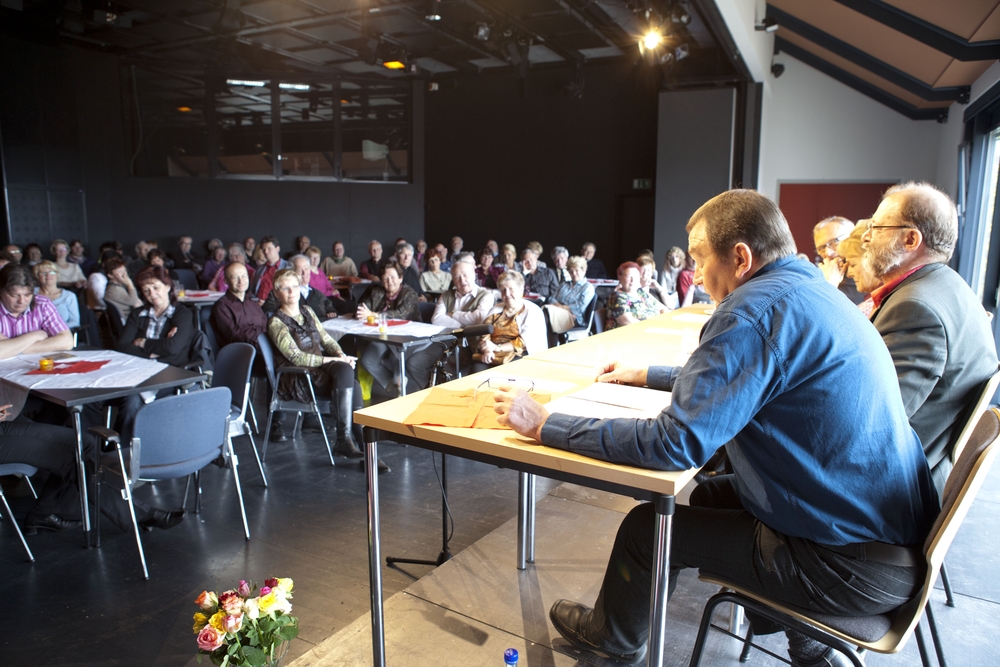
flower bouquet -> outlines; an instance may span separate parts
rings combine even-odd
[[[289,578],[269,578],[258,592],[254,583],[241,580],[237,589],[220,593],[203,591],[195,601],[201,610],[194,614],[193,630],[197,637],[199,663],[206,654],[213,664],[223,667],[262,667],[269,664],[279,664],[287,648],[287,642],[298,636],[298,618],[290,616],[293,581]]]

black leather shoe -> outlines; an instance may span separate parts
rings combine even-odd
[[[814,661],[804,662],[792,658],[792,663],[793,667],[853,667],[853,664],[847,656],[831,647],[824,654]]]
[[[383,462],[381,458],[377,458],[377,470],[379,474],[391,472],[391,470],[388,465]],[[366,460],[362,459],[359,463],[361,469],[364,470],[366,469]]]
[[[288,439],[283,430],[280,426],[274,426],[271,430],[268,440],[271,442],[286,442]]]
[[[593,653],[601,657],[614,659],[627,663],[634,663],[644,659],[646,652],[645,646],[635,652],[627,654],[620,654],[606,650],[584,636],[585,624],[591,613],[592,609],[581,604],[563,599],[555,602],[550,610],[549,615],[554,626],[561,636],[576,648]]]
[[[169,529],[177,525],[184,519],[185,513],[183,510],[165,510],[153,507],[139,523],[140,527],[150,532],[153,528]]]
[[[25,533],[29,535],[35,535],[39,530],[52,531],[63,531],[81,527],[82,523],[80,520],[68,520],[61,517],[55,513],[42,517],[36,517],[30,516],[25,519]]]

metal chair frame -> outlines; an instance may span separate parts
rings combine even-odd
[[[13,462],[11,463],[0,464],[0,476],[13,475],[17,475],[22,476],[27,483],[33,497],[37,500],[37,494],[30,480],[31,476],[37,473],[37,468],[28,464]],[[4,494],[2,487],[0,487],[0,502],[6,515],[10,520],[19,539],[30,561],[35,563],[35,558],[32,553],[12,511]]]

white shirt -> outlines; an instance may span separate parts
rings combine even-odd
[[[465,306],[472,301],[485,289],[473,284],[471,291],[463,296],[455,294],[454,310],[450,313],[445,312],[446,307],[443,296],[439,298],[434,311],[432,319],[433,324],[454,329],[472,325],[481,324],[494,305],[495,299],[491,290],[484,290],[488,293],[482,297],[477,308],[471,311],[465,311]]]

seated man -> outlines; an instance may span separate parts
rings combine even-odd
[[[866,244],[863,266],[883,284],[872,292],[874,311],[871,319],[887,347],[894,363],[905,409],[911,425],[920,438],[939,494],[953,465],[950,457],[955,440],[968,418],[968,408],[981,391],[984,384],[997,369],[998,363],[989,321],[977,295],[947,264],[954,250],[958,232],[956,207],[947,195],[927,183],[908,183],[888,189],[872,220],[867,221]]]
[[[34,293],[37,283],[29,266],[9,264],[0,271],[0,359],[8,358],[22,353],[39,353],[69,350],[73,347],[72,334],[50,300]]]
[[[453,288],[439,296],[432,318],[432,324],[455,329],[482,323],[494,305],[495,299],[493,291],[477,286],[475,276],[476,266],[470,261],[456,261],[451,270]]]
[[[280,256],[280,246],[276,238],[272,236],[266,236],[261,239],[260,246],[266,264],[255,271],[249,290],[250,294],[262,305],[268,298],[273,287],[273,280],[277,271],[290,267],[289,263]]]
[[[785,218],[773,202],[752,190],[731,190],[712,199],[695,212],[687,226],[691,255],[698,261],[694,284],[703,284],[719,306],[701,332],[701,342],[684,367],[627,368],[611,362],[597,379],[672,391],[672,403],[655,419],[600,419],[551,414],[523,391],[498,391],[496,408],[501,423],[546,445],[613,462],[664,470],[681,470],[702,466],[719,446],[725,446],[735,474],[715,477],[694,489],[689,506],[677,506],[673,522],[668,592],[673,592],[681,568],[697,568],[784,604],[842,617],[881,614],[900,606],[919,590],[925,574],[921,548],[938,511],[938,500],[920,444],[907,421],[890,356],[859,310],[827,283],[816,268],[795,258],[795,244]],[[549,612],[556,629],[576,647],[628,661],[643,657],[647,643],[655,513],[652,504],[642,504],[630,512],[620,529],[594,609],[561,599]],[[847,657],[792,630],[786,630],[793,666],[848,665]],[[751,618],[757,635],[777,630],[772,625]]]
[[[346,304],[343,299],[332,300],[317,289],[310,287],[311,267],[309,258],[304,255],[295,255],[289,261],[291,267],[299,278],[301,303],[308,306],[322,320],[337,318],[339,314],[350,315],[355,309]],[[262,308],[265,313],[272,314],[276,312],[280,306],[279,296],[272,291]]]
[[[234,342],[250,343],[256,347],[258,336],[266,330],[267,319],[261,307],[256,300],[245,298],[249,283],[249,276],[245,265],[237,261],[227,265],[225,269],[226,281],[229,287],[225,294],[213,305],[210,317],[210,323],[215,333],[220,348]]]
[[[380,280],[381,270],[386,263],[382,256],[383,250],[381,243],[377,240],[373,240],[369,242],[368,250],[370,255],[369,259],[362,262],[359,269],[359,278],[371,280],[377,282]]]
[[[588,242],[583,245],[581,251],[581,255],[587,262],[586,279],[605,279],[608,277],[606,268],[602,261],[595,257],[596,252],[596,248],[595,244]]]
[[[538,259],[538,254],[534,248],[528,247],[522,251],[522,271],[524,278],[524,291],[540,295],[543,304],[558,291],[559,285],[555,272],[542,266]]]
[[[173,261],[173,269],[185,269],[193,271],[196,276],[201,273],[204,267],[198,262],[192,253],[192,237],[188,236],[181,236],[178,240],[178,250],[169,256]]]
[[[396,262],[403,270],[403,284],[407,285],[413,289],[418,295],[419,299],[423,302],[427,300],[422,287],[420,279],[420,274],[414,263],[414,249],[412,245],[405,241],[396,247],[395,258]]]
[[[855,226],[850,220],[839,216],[834,216],[823,220],[814,227],[813,236],[817,254],[820,258],[819,267],[827,281],[843,293],[855,304],[859,304],[864,300],[864,296],[857,290],[854,280],[845,274],[845,266],[839,260],[837,249],[839,243],[849,237]]]

